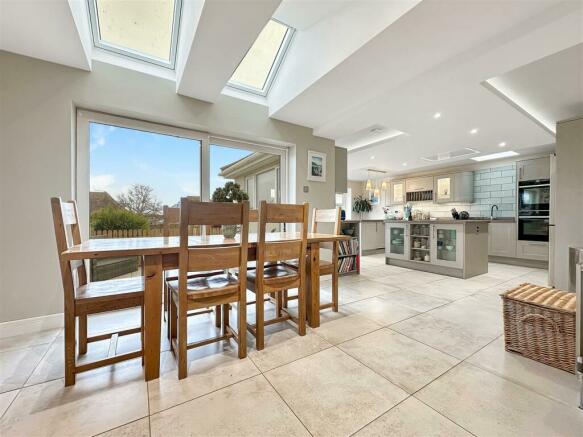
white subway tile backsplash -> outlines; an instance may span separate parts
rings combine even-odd
[[[490,173],[490,177],[493,178],[498,178],[502,176],[502,175],[501,171],[493,171]]]

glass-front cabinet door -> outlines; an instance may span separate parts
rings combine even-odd
[[[435,177],[434,185],[435,195],[435,199],[437,203],[446,202],[452,201],[453,197],[452,195],[453,181],[453,176],[449,175],[439,176]]]
[[[454,268],[463,268],[463,236],[464,225],[447,224],[441,225],[432,225],[432,263]]]
[[[390,258],[403,259],[408,259],[408,225],[405,223],[386,223],[385,238],[385,246],[386,256]]]
[[[430,263],[432,258],[431,255],[431,237],[430,239],[431,230],[429,224],[411,224],[409,228],[410,230],[410,240],[409,253],[410,255],[409,259],[414,261]]]
[[[405,183],[403,179],[398,181],[392,181],[390,184],[390,204],[392,205],[403,204],[405,197]]]

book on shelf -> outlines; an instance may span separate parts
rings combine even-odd
[[[338,269],[339,273],[345,273],[349,272],[354,271],[357,269],[357,257],[345,257],[347,258],[342,258],[339,262]]]
[[[339,244],[339,255],[357,255],[359,252],[359,242],[357,238],[355,238],[345,241],[340,241]]]

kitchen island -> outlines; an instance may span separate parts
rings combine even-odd
[[[385,220],[385,250],[386,264],[451,276],[465,279],[488,272],[488,232],[489,220],[480,219],[472,220],[436,219],[438,220]]]

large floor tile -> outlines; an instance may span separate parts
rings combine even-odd
[[[466,325],[455,323],[442,318],[431,315],[431,313],[425,313],[395,324],[391,325],[391,329],[455,357],[459,359],[464,359],[471,355],[496,338],[499,334],[497,327],[493,328],[488,326]],[[490,334],[489,330],[496,331]]]
[[[214,352],[200,358],[189,354],[188,369],[188,377],[179,381],[176,362],[172,353],[168,352],[163,353],[162,357],[160,378],[148,382],[149,402],[151,414],[161,411],[256,375],[260,372],[249,358],[239,359],[236,347],[217,350],[215,345],[210,345]]]
[[[101,437],[150,437],[150,424],[149,417],[144,418],[122,426],[111,430],[99,435]]]
[[[414,395],[476,436],[580,436],[583,429],[583,413],[574,406],[570,407],[537,394],[517,384],[468,364],[461,364]]]
[[[425,283],[414,284],[410,285],[406,284],[403,288],[419,294],[421,294],[451,301],[458,300],[470,296],[478,291],[472,286],[467,286],[463,283],[452,284],[449,279],[446,279]]]
[[[418,293],[408,290],[399,290],[394,292],[384,294],[378,297],[393,303],[407,307],[419,312],[425,312],[452,302],[446,299]]]
[[[45,344],[23,349],[12,349],[4,352],[0,352],[0,393],[14,390],[20,388],[24,385],[31,374],[49,348],[49,344]]]
[[[41,345],[51,343],[62,330],[60,329],[52,329],[46,330],[40,332],[24,334],[8,337],[0,338],[0,352],[17,349],[29,348],[33,346]]]
[[[554,368],[505,350],[503,335],[495,341],[485,347],[466,360],[473,364],[526,387],[534,391],[571,406],[577,405],[579,397],[579,390],[576,375]]]
[[[0,422],[0,435],[5,437],[29,435],[40,436],[88,436],[100,433],[142,418],[148,416],[148,401],[146,385],[143,381],[143,373],[141,363],[139,359],[135,365],[118,370],[106,372],[89,372],[78,375],[76,385],[65,388],[63,380],[58,380],[23,388]]]
[[[419,312],[408,307],[379,297],[371,298],[349,304],[343,306],[343,309],[349,313],[353,314],[357,314],[372,320],[381,325],[384,326],[406,319],[419,314]],[[397,291],[393,293],[399,293]]]
[[[266,373],[267,378],[308,429],[313,436],[346,436],[353,433],[395,405],[407,396],[405,392],[368,368],[336,348],[331,348]]]
[[[398,288],[389,284],[383,284],[379,282],[371,280],[365,280],[363,281],[355,282],[348,285],[349,291],[358,293],[363,298],[371,297],[383,294],[389,292],[397,290]]]
[[[408,437],[412,436],[427,437],[469,437],[472,435],[448,419],[413,397],[410,397],[371,423],[355,434],[355,437]]]
[[[457,364],[459,360],[423,344],[387,329],[382,329],[339,345],[339,348],[410,393],[415,392]]]
[[[328,342],[335,345],[342,342],[365,334],[381,328],[381,325],[369,319],[357,314],[340,318],[321,325],[320,327],[313,330],[317,335],[323,338]]]
[[[13,390],[13,391],[2,393],[0,395],[0,418],[2,417],[13,401],[19,392],[19,390]]]
[[[153,436],[289,436],[310,436],[306,430],[263,376],[260,375],[151,416],[151,432]]]
[[[333,346],[321,337],[309,331],[305,336],[299,336],[295,330],[287,329],[271,334],[265,336],[265,347],[262,351],[255,350],[253,344],[249,345],[253,348],[249,352],[249,357],[262,372],[264,372],[320,351]]]

